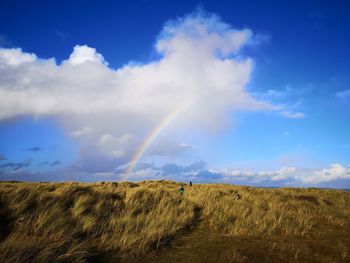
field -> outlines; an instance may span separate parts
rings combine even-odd
[[[215,184],[196,184],[191,187],[185,184],[184,196],[179,193],[180,184],[170,181],[147,181],[136,183],[125,182],[79,183],[28,183],[6,182],[0,183],[0,262],[7,262],[326,262],[350,262],[350,193],[338,190],[324,190],[313,188],[279,188],[273,189]]]

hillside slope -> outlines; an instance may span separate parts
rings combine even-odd
[[[180,184],[170,181],[148,181],[137,183],[97,183],[93,184],[77,183],[16,183],[4,182],[0,183],[0,258],[10,262],[350,262],[350,193],[334,190],[306,189],[270,189],[225,185],[204,185],[185,186],[185,192],[182,197],[178,191]]]

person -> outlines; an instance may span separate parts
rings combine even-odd
[[[192,186],[192,181],[190,181],[190,186]]]
[[[181,195],[185,194],[184,193],[184,189],[185,190],[183,185],[182,184],[179,190]]]

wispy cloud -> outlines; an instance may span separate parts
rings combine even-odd
[[[61,163],[61,162],[57,160],[50,163],[51,168],[53,166],[55,166],[62,164]]]
[[[336,93],[336,97],[340,99],[341,100],[346,101],[350,101],[350,89],[346,89],[348,90],[344,90]]]
[[[7,158],[4,154],[0,154],[0,161],[6,160]]]
[[[29,167],[31,165],[32,161],[31,159],[27,159],[21,162],[9,162],[5,163],[0,166],[0,169],[7,169],[13,172],[18,171],[19,171],[24,168]]]
[[[42,148],[38,146],[33,146],[35,147],[29,147],[31,148],[24,149],[24,151],[33,152],[38,152],[44,150]]]
[[[11,46],[12,42],[6,35],[0,35],[0,47],[6,47]]]
[[[305,114],[301,112],[284,111],[281,111],[280,114],[285,117],[288,118],[297,119],[301,119],[305,118]]]
[[[291,88],[290,85],[286,85],[285,87],[279,90],[270,89],[265,92],[253,92],[253,96],[258,99],[270,102],[274,107],[270,110],[286,118],[297,119],[301,119],[306,117],[305,113],[300,110],[302,102],[301,98],[305,90],[303,89],[299,89]]]
[[[68,36],[69,35],[59,30],[54,30],[55,34],[57,35],[60,40],[65,41],[67,38]]]
[[[74,137],[78,138],[84,136],[88,135],[88,134],[92,133],[93,130],[89,127],[84,127],[84,128],[76,130],[70,133],[71,136]]]
[[[59,148],[59,145],[53,145],[49,147],[49,150],[55,150]]]

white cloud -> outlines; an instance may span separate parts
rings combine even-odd
[[[160,167],[156,166],[152,163],[139,162],[133,171],[127,179],[132,181],[170,179],[184,182],[192,181],[196,183],[226,183],[272,187],[283,186],[323,187],[350,188],[350,165],[346,166],[339,164],[331,164],[329,168],[317,169],[303,169],[291,166],[286,166],[273,170],[264,170],[258,171],[252,170],[207,168],[205,162],[199,161],[194,163],[184,166],[173,163],[168,163]],[[39,173],[32,175],[28,174],[36,171],[22,171],[22,169],[30,165],[30,160],[19,163],[6,163],[2,164],[3,168],[13,170],[10,175],[0,172],[0,177],[3,180],[31,180],[38,181],[41,177],[45,177],[48,181],[54,175],[56,180],[78,180],[82,181],[119,180],[123,178],[124,171],[127,167],[127,163],[113,170],[106,171],[92,170],[96,167],[96,163],[100,161],[93,157],[90,171],[86,172],[79,170],[74,173],[66,169],[56,173],[43,174]],[[101,160],[106,162],[106,159]]]
[[[277,98],[286,96],[286,94],[287,94],[285,90],[280,91],[271,89],[269,90],[263,95],[266,96]]]
[[[21,65],[25,63],[31,63],[36,62],[37,58],[35,54],[25,53],[19,48],[5,49],[7,48],[0,48],[0,66],[2,70],[6,70],[6,68],[10,66],[15,67]]]
[[[284,88],[279,90],[270,89],[265,92],[253,92],[252,95],[257,99],[262,100],[266,102],[270,102],[274,105],[271,109],[277,114],[286,118],[296,119],[300,119],[305,118],[305,113],[299,111],[300,107],[302,103],[302,99],[300,99],[301,93],[300,95],[300,90],[297,91],[288,85]]]
[[[344,90],[336,93],[336,95],[339,99],[343,100],[347,100],[350,99],[350,89],[346,89],[348,90]]]
[[[118,158],[125,156],[128,151],[129,146],[135,141],[135,137],[131,134],[125,134],[119,137],[117,137],[111,134],[102,134],[99,139],[97,144],[99,148],[102,152],[107,154],[113,157]]]
[[[71,136],[76,137],[76,138],[84,136],[90,134],[92,131],[93,130],[89,127],[84,127],[84,128],[76,130],[72,132],[71,131]]]
[[[316,184],[324,182],[328,182],[339,179],[350,179],[350,166],[342,166],[341,164],[336,163],[332,164],[331,164],[330,168],[327,168],[319,170],[314,171],[311,175],[301,177],[302,181],[305,183],[314,183]]]
[[[272,181],[276,181],[288,179],[291,176],[297,172],[297,168],[295,167],[283,167],[279,169],[271,178]]]
[[[301,112],[285,111],[281,111],[280,114],[285,117],[288,118],[296,119],[300,119],[305,118],[305,114]]]
[[[253,34],[250,29],[236,30],[232,28],[227,24],[221,22],[217,16],[213,15],[208,16],[200,11],[194,15],[189,16],[168,22],[162,32],[163,39],[159,40],[156,46],[158,51],[162,53],[170,53],[180,51],[185,54],[194,49],[200,50],[201,54],[209,54],[214,50],[220,52],[221,56],[226,56],[237,53],[244,45],[253,40]]]
[[[212,168],[211,172],[216,172],[214,173],[222,174],[225,178],[227,180],[234,179],[247,180],[247,179],[252,181],[257,182],[265,180],[278,181],[284,180],[288,178],[294,174],[297,170],[297,168],[293,167],[282,167],[278,170],[272,170],[252,171],[254,170],[248,171],[244,171],[237,169],[233,169],[213,170]]]
[[[146,137],[168,115],[181,107],[185,108],[167,129],[163,131],[163,135],[149,153],[170,155],[191,148],[175,140],[169,140],[169,135],[177,131],[198,127],[204,130],[217,130],[223,127],[229,122],[228,113],[237,109],[254,110],[277,110],[275,105],[253,98],[246,88],[250,80],[255,60],[241,55],[240,51],[254,42],[254,35],[250,29],[235,29],[220,20],[217,16],[199,11],[181,18],[167,23],[156,42],[155,47],[161,58],[146,64],[130,64],[117,69],[110,68],[102,55],[93,48],[83,45],[77,45],[68,59],[59,64],[53,59],[38,59],[36,55],[24,52],[20,49],[0,49],[0,121],[22,115],[47,116],[57,118],[70,135],[79,139],[81,143],[81,155],[89,161],[81,162],[90,165],[92,156],[98,160],[105,157],[109,160],[104,162],[109,168],[114,162],[108,158],[118,159],[125,164]],[[289,118],[303,118],[304,114],[285,111],[283,115]]]
[[[75,46],[73,51],[69,58],[68,62],[74,65],[78,65],[84,63],[88,61],[105,64],[105,66],[109,64],[105,61],[103,56],[99,53],[97,53],[95,48],[88,47],[87,45],[78,45],[76,46]]]
[[[257,183],[268,182],[272,185],[281,181],[283,185],[299,185],[314,186],[342,179],[346,179],[350,180],[350,166],[345,166],[335,163],[336,164],[331,164],[329,168],[317,169],[309,170],[311,169],[300,169],[296,167],[286,166],[276,170],[263,170],[261,171],[233,169],[209,169],[208,171],[213,174],[221,175],[220,181],[235,182],[241,181],[247,183]]]

